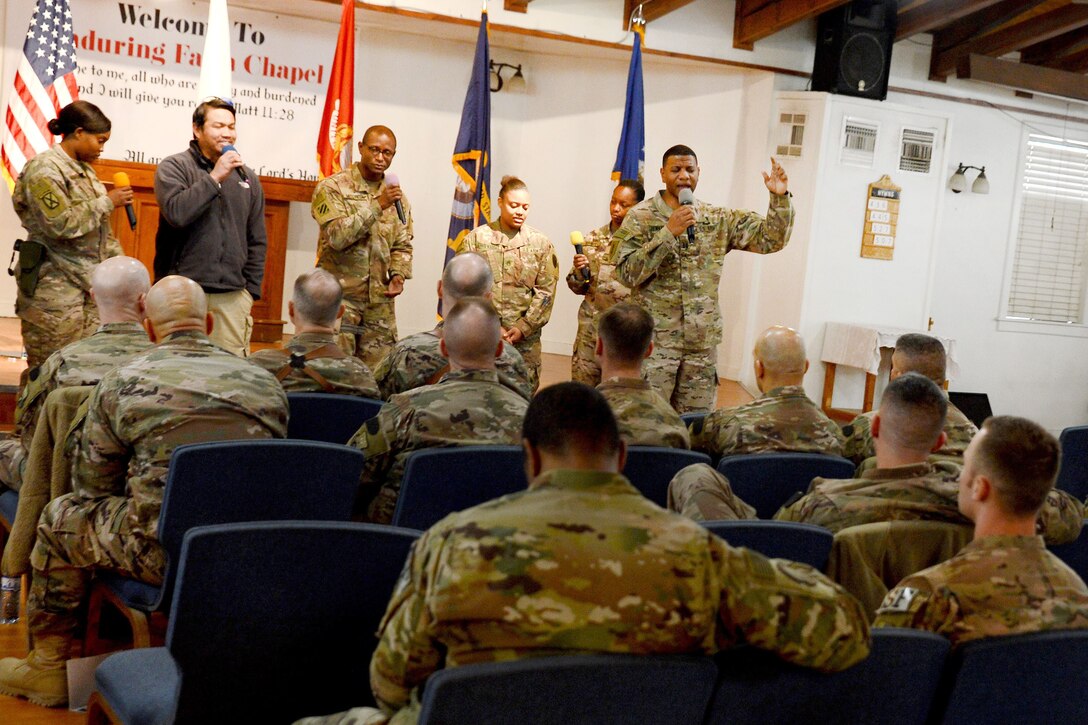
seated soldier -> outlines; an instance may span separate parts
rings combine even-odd
[[[335,276],[319,267],[299,276],[294,285],[293,296],[288,305],[288,313],[296,333],[283,349],[267,349],[252,354],[248,359],[273,373],[287,392],[319,392],[354,395],[376,399],[380,397],[373,375],[361,359],[345,354],[336,344],[336,325],[344,313],[342,289]]]
[[[762,396],[747,404],[715,410],[693,425],[692,448],[708,453],[714,458],[733,455],[769,452],[805,452],[841,455],[843,439],[838,425],[828,418],[807,396],[802,386],[808,367],[803,339],[795,330],[782,326],[772,326],[757,339],[753,353],[755,379]]]
[[[931,380],[917,373],[908,373],[899,377],[886,388],[879,410],[872,422],[872,432],[876,448],[877,467],[865,471],[858,479],[838,480],[814,479],[808,494],[778,511],[774,518],[818,524],[835,532],[857,524],[897,520],[924,520],[970,524],[958,508],[960,466],[948,461],[928,461],[927,456],[945,444],[944,419],[948,403],[943,391]],[[1084,520],[1084,506],[1064,491],[1050,491],[1038,519],[1038,529],[1051,543],[1063,543],[1077,538]]]
[[[939,386],[945,386],[947,357],[943,344],[936,338],[916,332],[899,336],[892,356],[889,382],[906,373],[918,373],[932,380]],[[977,427],[957,408],[949,402],[944,429],[946,436],[944,444],[934,452],[934,456],[952,459],[959,464],[971,439],[977,432]],[[843,455],[858,464],[876,455],[872,436],[869,430],[876,411],[870,411],[856,417],[843,430],[846,440]]]
[[[629,303],[619,303],[602,314],[597,321],[598,333],[595,354],[600,366],[602,382],[597,387],[608,402],[617,421],[621,436],[628,445],[663,446],[686,449],[690,447],[688,430],[669,402],[655,392],[649,383],[642,378],[642,363],[652,352],[653,318],[642,307]]]
[[[394,511],[408,455],[422,448],[490,444],[517,444],[527,401],[500,381],[495,362],[503,348],[500,318],[489,300],[481,297],[465,297],[448,310],[439,342],[442,353],[447,356],[449,369],[437,383],[392,396],[375,417],[366,422],[348,443],[366,453],[354,517],[377,523],[390,523]]]
[[[419,333],[398,341],[377,367],[375,374],[382,398],[388,400],[392,395],[437,382],[449,369],[448,361],[438,347],[444,325],[441,321],[433,330]],[[460,253],[447,262],[437,286],[437,292],[444,312],[448,312],[462,298],[473,296],[492,300],[493,274],[487,260],[477,253]],[[528,369],[519,351],[511,345],[505,345],[501,355],[495,362],[500,381],[528,400],[532,394]]]
[[[371,721],[361,712],[304,720],[299,723],[414,722],[419,708],[418,690],[438,668],[540,656],[605,652],[638,654],[709,653],[743,644],[772,652],[786,661],[824,671],[844,670],[868,655],[867,623],[856,600],[811,567],[732,547],[696,523],[663,510],[642,496],[622,475],[626,450],[608,405],[600,393],[580,383],[567,382],[541,390],[529,406],[522,431],[528,489],[450,515],[423,534],[414,545],[381,626],[379,643],[371,663],[371,687],[383,713]]]
[[[28,601],[28,618],[32,647],[26,659],[0,659],[0,693],[24,697],[50,708],[68,703],[66,664],[93,572],[108,569],[155,585],[162,582],[166,556],[157,539],[158,520],[169,461],[174,448],[180,444],[220,440],[285,437],[288,405],[283,390],[271,375],[211,343],[207,336],[212,324],[204,293],[197,283],[179,276],[168,276],[156,283],[147,294],[145,328],[155,346],[106,374],[92,392],[77,458],[72,471],[73,492],[52,500],[43,511],[31,560],[33,572]]]
[[[23,478],[23,470],[41,408],[49,392],[58,388],[96,384],[105,373],[124,362],[129,355],[146,349],[152,344],[142,326],[144,297],[150,286],[149,275],[143,264],[134,258],[119,256],[102,261],[92,272],[90,293],[97,306],[101,325],[94,334],[70,344],[52,354],[40,366],[28,372],[28,382],[20,391],[15,410],[16,437],[0,442],[0,483],[19,491]]]
[[[1020,417],[990,417],[969,445],[959,483],[959,509],[974,525],[974,539],[951,559],[904,579],[885,599],[877,613],[876,626],[911,627],[935,632],[948,638],[955,645],[975,639],[1048,630],[1088,628],[1088,589],[1078,575],[1045,548],[1042,538],[1035,533],[1038,514],[1055,482],[1060,456],[1059,443],[1038,424]]]

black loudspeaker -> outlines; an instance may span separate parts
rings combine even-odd
[[[818,22],[816,47],[811,86],[811,90],[882,100],[886,99],[891,55],[897,24],[897,0],[855,0],[850,3],[820,15]]]

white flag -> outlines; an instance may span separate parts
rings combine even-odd
[[[231,72],[230,25],[226,0],[211,0],[197,92],[197,102],[213,96],[225,99],[232,99]]]

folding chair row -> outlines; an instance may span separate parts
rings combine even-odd
[[[288,393],[289,413],[287,439],[310,440],[346,444],[365,422],[376,415],[382,406],[383,401],[349,395],[322,393]]]

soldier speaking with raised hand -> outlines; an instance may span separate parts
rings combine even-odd
[[[711,410],[717,389],[716,348],[722,337],[718,289],[725,254],[734,249],[764,254],[780,251],[789,240],[794,217],[785,170],[772,157],[770,173],[762,173],[771,198],[766,217],[751,212],[714,206],[693,198],[700,172],[695,151],[679,144],[663,153],[661,176],[665,189],[631,209],[613,239],[613,256],[617,263],[617,278],[632,289],[630,300],[646,308],[655,319],[655,348],[645,367],[648,381],[681,413]]]

